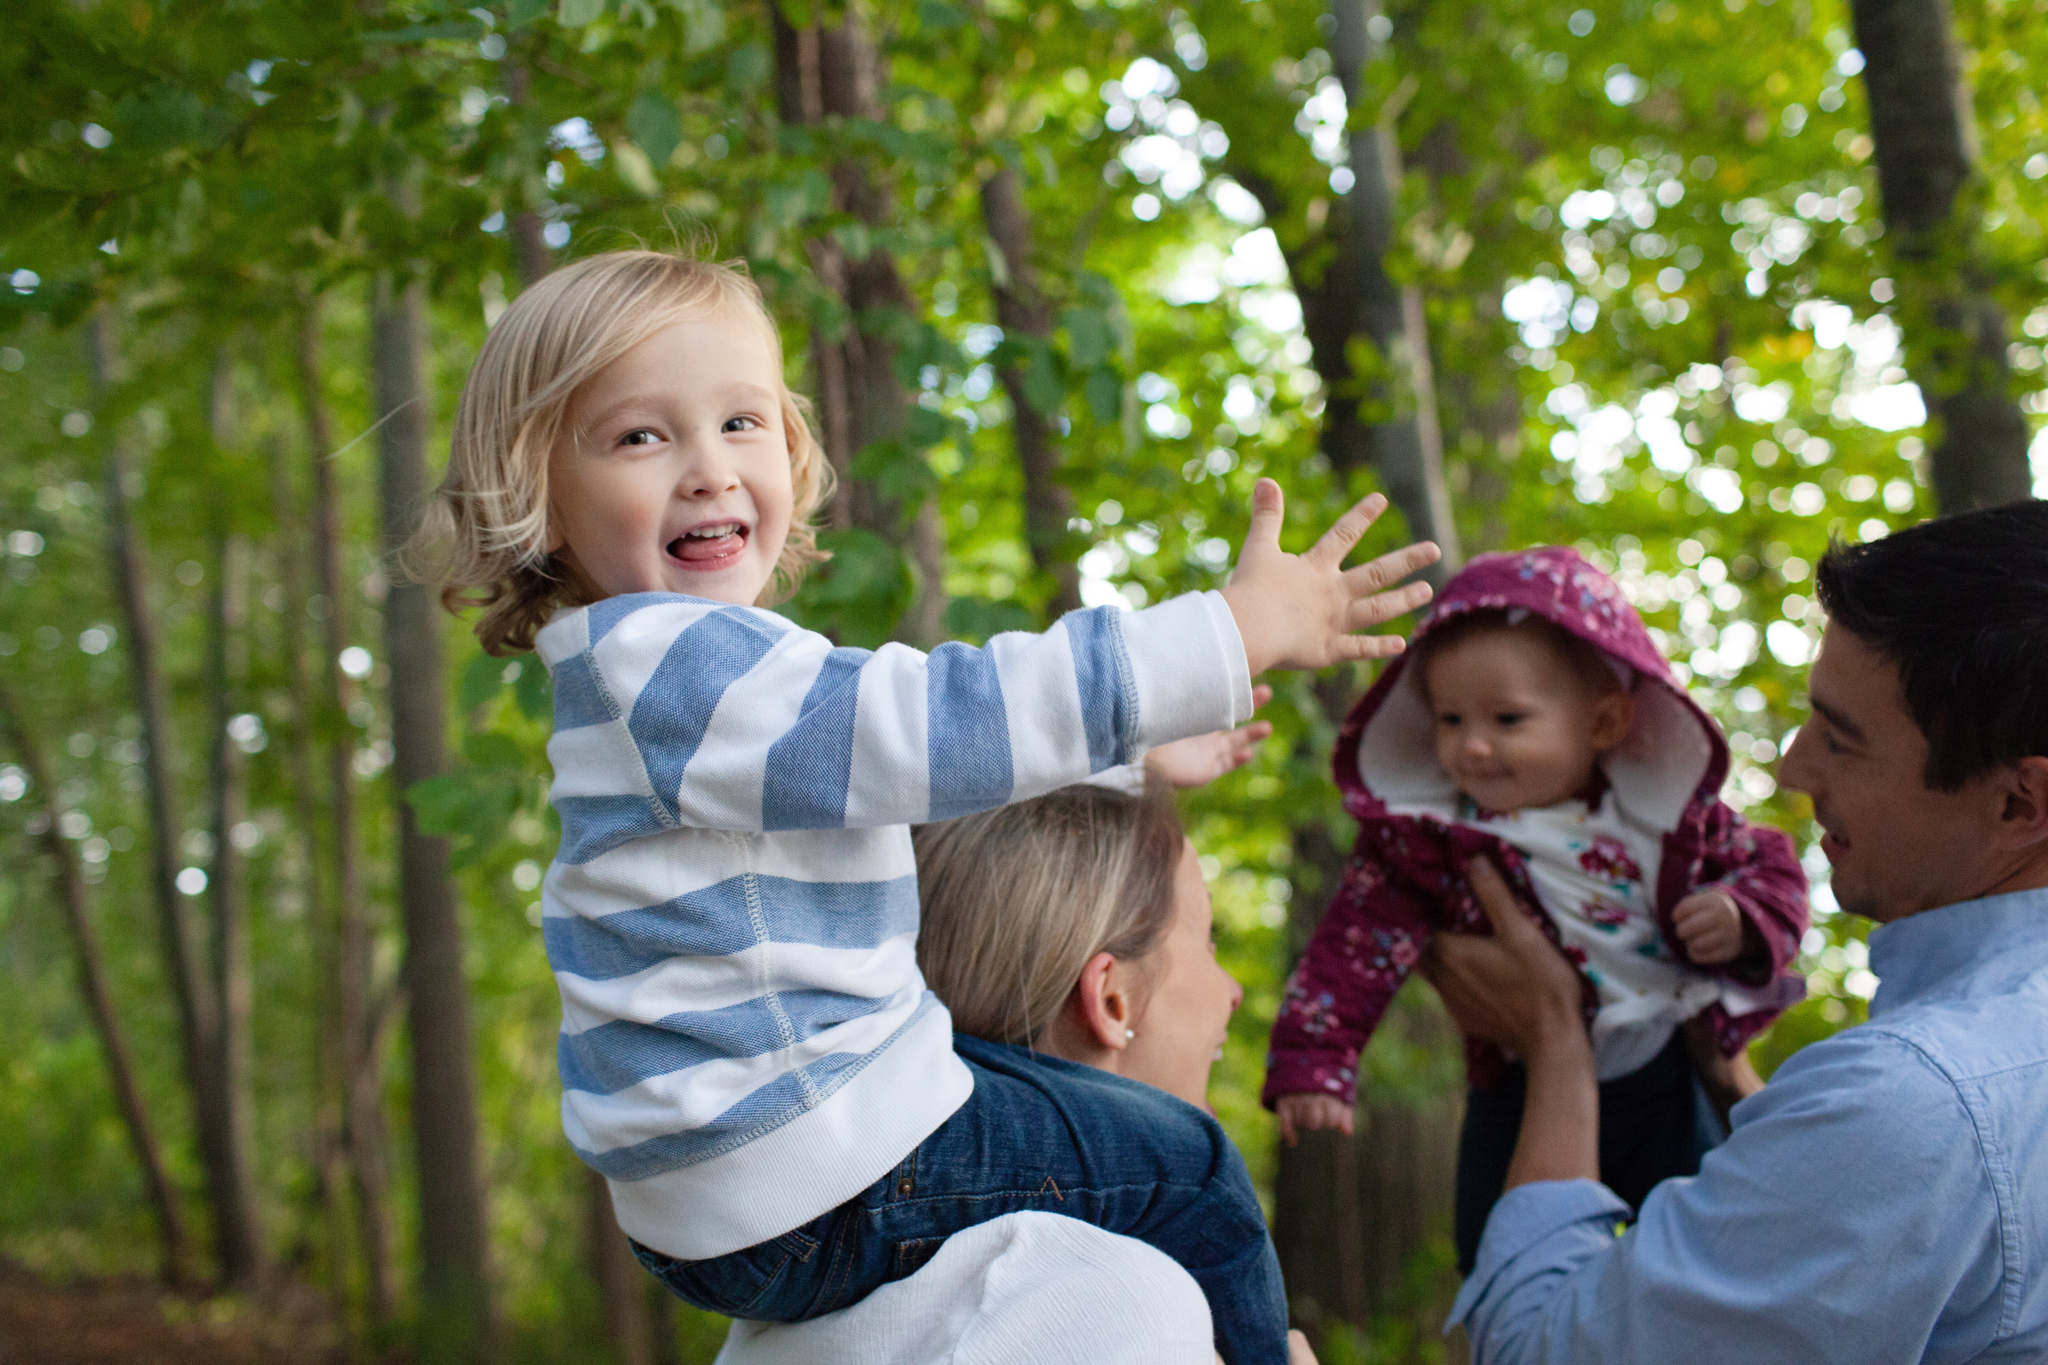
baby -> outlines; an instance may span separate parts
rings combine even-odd
[[[1361,830],[1344,878],[1290,982],[1274,1032],[1264,1095],[1291,1143],[1299,1129],[1351,1128],[1358,1052],[1436,931],[1485,932],[1464,868],[1474,855],[1489,854],[1581,974],[1601,1090],[1602,1179],[1634,1207],[1659,1179],[1695,1172],[1702,1151],[1688,1038],[1701,1072],[1725,1094],[1743,1045],[1804,991],[1788,967],[1807,925],[1806,883],[1786,835],[1745,821],[1716,797],[1728,770],[1727,746],[1713,723],[1685,693],[1614,583],[1566,547],[1479,557],[1449,583],[1405,658],[1394,661],[1345,722],[1336,746],[1336,779]],[[1489,1044],[1467,1039],[1470,1092],[1460,1150],[1455,1226],[1462,1269],[1469,1272],[1487,1213],[1499,1196],[1520,1125],[1522,1073]]]
[[[1341,561],[1385,503],[1361,503],[1305,556],[1279,551],[1280,489],[1260,484],[1251,534],[1229,587],[1137,611],[1077,610],[1042,635],[1000,634],[985,647],[846,649],[767,610],[818,559],[808,522],[828,491],[829,469],[785,380],[777,332],[751,282],[735,269],[636,250],[577,261],[520,295],[489,334],[465,388],[448,471],[428,533],[451,545],[443,601],[484,607],[477,633],[491,653],[536,647],[554,679],[555,732],[548,746],[563,842],[543,885],[543,933],[563,1001],[563,1123],[577,1154],[609,1178],[616,1216],[649,1267],[681,1298],[733,1317],[790,1321],[819,1317],[919,1268],[952,1233],[1012,1211],[1046,1209],[1142,1239],[1181,1262],[1208,1294],[1219,1348],[1232,1365],[1285,1361],[1286,1300],[1249,1176],[1218,1130],[1204,1132],[1229,1159],[1197,1173],[1173,1168],[1174,1134],[1125,1132],[1048,1070],[1038,1110],[991,1104],[913,958],[920,913],[910,825],[1000,806],[1141,760],[1152,746],[1224,729],[1249,716],[1256,672],[1382,655],[1400,644],[1352,635],[1425,601],[1426,586],[1380,591],[1436,556],[1422,545],[1347,571]],[[1043,1175],[1057,1145],[1064,1168],[1085,1167],[1094,1179],[1065,1189]],[[1194,1105],[1177,1106],[1182,1123],[1215,1126]]]

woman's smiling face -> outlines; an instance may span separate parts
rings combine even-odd
[[[1133,1036],[1120,1058],[1119,1074],[1154,1086],[1206,1110],[1210,1069],[1226,1037],[1229,1019],[1244,997],[1242,987],[1217,960],[1212,934],[1213,908],[1194,845],[1184,840],[1175,878],[1173,917],[1157,947],[1134,966],[1146,984],[1142,1006],[1132,1021]]]
[[[770,340],[753,321],[716,313],[670,325],[627,352],[578,389],[550,461],[550,552],[559,554],[606,597],[646,591],[670,592],[741,605],[753,605],[769,585],[791,526],[794,499],[789,438],[782,419],[781,380]]]

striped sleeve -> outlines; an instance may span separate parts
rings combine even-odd
[[[583,861],[638,835],[681,826],[757,831],[882,826],[946,818],[1021,800],[1140,758],[1154,744],[1233,725],[1251,713],[1250,686],[1241,640],[1219,593],[1180,597],[1139,613],[1104,607],[1071,613],[1044,634],[1004,633],[980,648],[947,643],[927,655],[895,643],[873,652],[842,648],[771,613],[658,595],[613,599],[550,623],[538,643],[556,679],[555,798],[564,822],[563,861]]]

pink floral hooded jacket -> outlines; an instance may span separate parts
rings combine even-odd
[[[1731,895],[1762,946],[1708,972],[1732,987],[1706,1011],[1722,1052],[1731,1056],[1805,992],[1801,977],[1789,969],[1808,924],[1807,884],[1788,837],[1773,828],[1752,826],[1717,798],[1730,762],[1719,729],[1684,691],[1616,583],[1567,547],[1477,557],[1447,585],[1414,637],[1418,642],[1450,618],[1477,610],[1527,611],[1589,642],[1635,673],[1636,721],[1622,744],[1603,761],[1603,777],[1615,801],[1641,824],[1661,834],[1662,854],[1652,891],[1660,930],[1673,955],[1686,961],[1670,918],[1678,902],[1694,891],[1715,887]],[[1342,879],[1285,991],[1271,1039],[1263,1103],[1294,1093],[1320,1093],[1354,1103],[1358,1055],[1417,959],[1438,931],[1490,933],[1463,869],[1471,856],[1489,852],[1553,943],[1561,939],[1532,887],[1522,854],[1483,831],[1442,817],[1456,807],[1457,791],[1435,757],[1432,717],[1405,655],[1392,661],[1342,725],[1334,754],[1335,780],[1361,830]],[[1492,1043],[1466,1038],[1468,1076],[1474,1085],[1491,1084],[1506,1059]],[[1589,1022],[1596,1006],[1594,987],[1581,970]]]

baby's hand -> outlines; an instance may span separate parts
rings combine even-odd
[[[1437,560],[1441,553],[1433,543],[1419,542],[1347,571],[1342,561],[1387,506],[1385,497],[1374,493],[1346,512],[1308,552],[1297,556],[1280,550],[1279,535],[1283,521],[1283,497],[1277,482],[1261,478],[1255,487],[1252,522],[1230,582],[1222,591],[1244,643],[1250,673],[1255,676],[1268,668],[1319,669],[1335,663],[1391,656],[1401,651],[1405,642],[1398,636],[1358,636],[1353,633],[1385,622],[1429,601],[1431,590],[1426,583],[1390,586]]]
[[[1347,1136],[1353,1136],[1353,1109],[1332,1096],[1316,1093],[1296,1093],[1283,1096],[1277,1100],[1276,1110],[1284,1143],[1291,1147],[1297,1144],[1299,1133],[1312,1130],[1340,1130]]]
[[[1257,721],[1236,729],[1198,735],[1155,747],[1146,753],[1143,763],[1148,778],[1179,788],[1200,787],[1249,762],[1262,742],[1271,735],[1273,728],[1269,722]],[[1273,689],[1263,684],[1253,688],[1254,709],[1271,699]]]
[[[1701,966],[1716,965],[1732,961],[1743,947],[1743,920],[1739,909],[1731,896],[1719,889],[1693,893],[1680,901],[1673,911],[1673,924],[1692,961]]]

